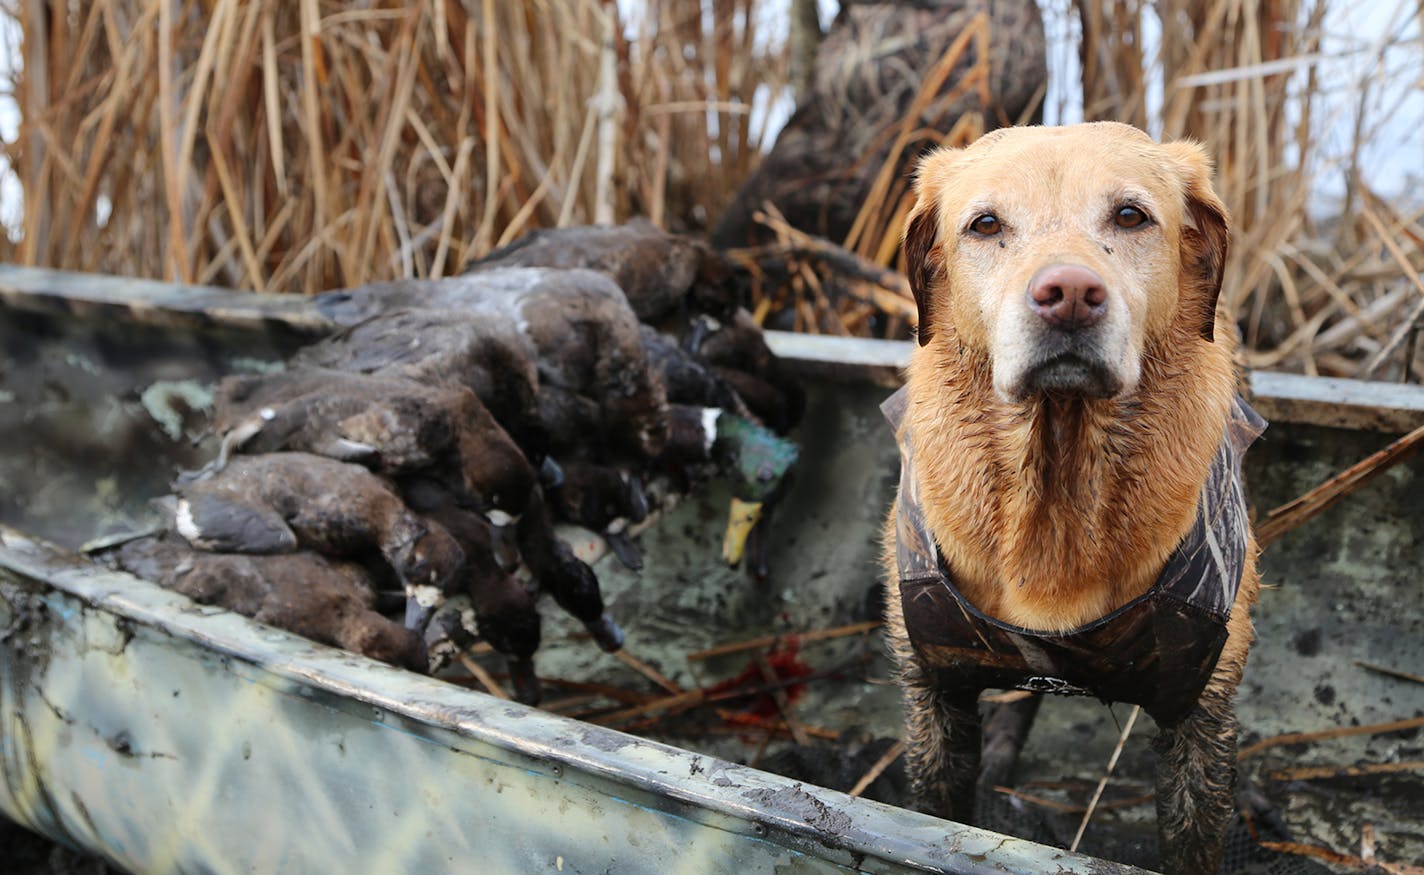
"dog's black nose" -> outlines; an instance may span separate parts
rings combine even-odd
[[[1107,309],[1107,294],[1103,280],[1091,269],[1079,265],[1059,264],[1041,269],[1030,281],[1028,289],[1028,303],[1030,308],[1053,327],[1064,330],[1074,330],[1090,326],[1101,320]]]

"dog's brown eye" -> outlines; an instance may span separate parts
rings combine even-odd
[[[975,218],[970,225],[970,229],[977,234],[984,236],[992,236],[998,234],[1001,230],[1001,224],[996,215],[986,213]]]
[[[1126,229],[1133,229],[1147,224],[1149,218],[1145,212],[1137,207],[1128,205],[1119,207],[1114,213],[1114,221],[1117,226]]]

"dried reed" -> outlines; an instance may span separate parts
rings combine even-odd
[[[760,153],[759,133],[751,123],[752,102],[782,89],[786,66],[783,49],[760,38],[758,0],[715,0],[716,15],[705,15],[699,0],[659,0],[648,5],[640,31],[630,33],[610,0],[334,2],[323,0],[103,0],[82,4],[13,0],[4,9],[21,25],[21,58],[10,85],[23,119],[19,138],[0,147],[24,185],[24,228],[17,242],[0,235],[0,260],[255,289],[310,292],[399,276],[439,276],[532,228],[648,214],[664,225],[695,230],[714,214]]]
[[[1084,33],[1081,55],[1086,118],[1117,118],[1147,127],[1165,138],[1189,137],[1203,142],[1217,161],[1217,186],[1234,219],[1236,234],[1226,273],[1224,304],[1243,327],[1247,365],[1341,376],[1418,378],[1412,339],[1424,293],[1418,274],[1424,259],[1417,214],[1403,214],[1369,194],[1356,165],[1349,168],[1345,182],[1360,195],[1347,197],[1343,216],[1323,227],[1311,218],[1317,192],[1331,168],[1325,142],[1332,125],[1319,117],[1324,108],[1319,75],[1328,0],[1270,0],[1244,3],[1179,0],[1075,0]],[[1376,131],[1364,102],[1349,108],[1357,114],[1350,154],[1357,155]],[[1155,57],[1143,56],[1143,19],[1152,15],[1162,36]],[[1371,81],[1416,75],[1418,68],[1389,74],[1380,67]],[[1160,89],[1160,111],[1149,113],[1153,89]],[[1402,22],[1385,40],[1399,40],[1408,25]],[[1346,235],[1330,235],[1330,224],[1351,230]]]
[[[1424,317],[1424,225],[1424,210],[1391,205],[1370,190],[1358,160],[1379,132],[1382,113],[1363,98],[1345,107],[1337,95],[1329,105],[1354,114],[1353,136],[1344,161],[1325,147],[1333,122],[1319,119],[1324,109],[1318,67],[1329,58],[1322,51],[1328,0],[1271,0],[1264,2],[1169,0],[1066,0],[1045,5],[1076,21],[1084,118],[1125,120],[1166,139],[1189,138],[1202,142],[1217,161],[1217,187],[1233,216],[1236,234],[1226,271],[1224,304],[1244,329],[1246,365],[1337,376],[1418,380],[1422,351],[1415,339]],[[793,258],[783,286],[771,289],[808,312],[796,320],[801,329],[870,334],[864,301],[874,299],[821,258],[822,285],[835,284],[843,293],[831,296],[842,326],[826,325],[825,314],[803,305],[807,261]],[[861,214],[875,219],[853,231],[845,247],[883,265],[893,265],[908,198],[903,180],[887,191],[878,180]],[[1372,49],[1381,58],[1362,87],[1366,90],[1416,81],[1424,61],[1405,6]],[[1341,213],[1322,223],[1312,217],[1319,185],[1343,163],[1347,193]],[[1412,41],[1412,62],[1391,68],[1383,62],[1383,49]],[[898,307],[876,306],[894,331]],[[1157,35],[1155,52],[1145,51],[1148,24]],[[900,283],[886,282],[881,289],[902,295]],[[926,88],[940,86],[927,74]]]

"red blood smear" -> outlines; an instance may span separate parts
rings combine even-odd
[[[800,644],[798,636],[788,635],[766,655],[774,676],[773,680],[765,678],[756,660],[751,660],[743,670],[735,676],[707,688],[708,694],[712,696],[749,687],[761,687],[771,682],[779,683],[804,677],[812,673],[814,669],[797,658]],[[775,699],[770,691],[726,700],[724,707],[741,711],[756,717],[771,717],[780,713]],[[805,683],[791,683],[782,688],[790,702],[795,702],[804,691]]]

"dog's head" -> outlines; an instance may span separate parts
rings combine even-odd
[[[1228,238],[1226,210],[1210,187],[1210,162],[1198,145],[1183,142],[1158,144],[1138,129],[1114,122],[1055,128],[1014,128],[995,131],[963,150],[940,150],[923,158],[916,181],[917,202],[908,219],[904,242],[905,265],[919,310],[918,340],[922,347],[951,332],[961,348],[983,351],[992,365],[994,390],[1006,400],[1017,401],[1041,394],[1117,397],[1133,392],[1141,375],[1143,351],[1149,340],[1169,337],[1177,327],[1188,342],[1211,342]]]

